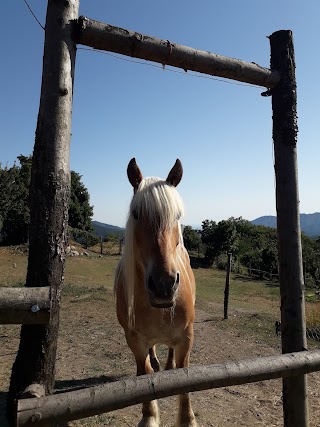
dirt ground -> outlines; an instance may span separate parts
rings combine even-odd
[[[109,287],[104,298],[99,298],[93,294],[86,294],[67,296],[63,299],[57,361],[56,387],[61,390],[90,386],[135,374],[134,360],[126,344],[122,330],[116,319],[112,291]],[[193,393],[191,398],[199,427],[254,426],[274,427],[283,425],[282,414],[281,380],[270,381]],[[209,304],[197,308],[195,328],[195,342],[191,358],[191,365],[218,363],[225,361],[233,361],[249,357],[255,357],[279,354],[279,341],[275,338],[273,346],[268,345],[252,336],[247,336],[226,328],[221,328],[221,306]],[[8,388],[10,371],[17,350],[20,327],[1,325],[0,330],[0,340],[1,344],[0,355],[1,364],[0,371],[0,426],[5,427],[4,413],[6,392]],[[70,427],[87,426],[107,426],[124,427],[137,425],[140,418],[140,404],[118,411],[77,421],[71,422]],[[310,427],[320,427],[320,373],[308,375],[310,423]],[[161,427],[173,426],[177,408],[177,397],[159,400]],[[165,356],[164,349],[160,348],[159,355],[163,361]],[[241,316],[247,313],[230,312],[231,316]]]

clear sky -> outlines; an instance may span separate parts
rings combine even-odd
[[[271,99],[260,96],[263,88],[227,83],[218,79],[193,77],[174,68],[155,67],[144,61],[130,62],[123,57],[79,49],[77,53],[74,94],[71,148],[71,168],[82,175],[82,181],[89,191],[95,220],[124,227],[132,190],[126,175],[126,168],[130,158],[135,157],[144,176],[165,177],[178,157],[184,165],[184,176],[179,187],[185,206],[184,224],[199,225],[206,219],[218,221],[234,216],[250,220],[263,215],[275,215],[275,196],[272,139]],[[320,90],[316,79],[320,67],[319,40],[320,0],[270,0],[266,2],[255,0],[234,1],[190,0],[135,1],[113,0],[80,0],[80,14],[100,21],[199,49],[256,63],[269,68],[270,53],[268,35],[280,29],[291,29],[294,36],[298,93],[298,122],[299,126],[298,149],[300,212],[309,214],[320,210],[319,195],[320,169],[320,121],[319,108]],[[14,0],[1,3],[2,19],[1,26],[2,50],[0,115],[1,119],[1,163],[11,165],[19,154],[32,155],[40,95],[44,32],[34,19],[23,0]],[[47,2],[43,0],[28,0],[30,7],[44,26]]]

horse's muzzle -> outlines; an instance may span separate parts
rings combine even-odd
[[[150,275],[147,282],[147,288],[149,295],[150,304],[154,307],[159,308],[171,308],[174,304],[175,296],[179,283],[180,278],[178,272],[175,274],[171,274],[164,277],[157,278],[156,276]]]

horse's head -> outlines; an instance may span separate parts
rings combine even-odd
[[[151,305],[160,308],[173,307],[180,281],[179,258],[183,243],[179,219],[183,212],[183,207],[181,199],[175,188],[181,180],[183,171],[180,160],[177,160],[165,181],[158,178],[143,178],[134,158],[129,163],[127,171],[129,180],[134,190],[134,195],[130,207],[129,222],[132,228],[132,238],[134,242],[135,259],[140,265],[144,274],[144,284],[147,291]]]

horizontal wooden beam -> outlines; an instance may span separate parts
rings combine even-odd
[[[273,88],[280,82],[280,74],[276,71],[270,70],[252,62],[247,62],[237,59],[227,57],[185,46],[175,43],[114,26],[87,18],[83,16],[79,18],[79,28],[78,43],[84,45],[97,49],[114,52],[132,57],[138,58],[176,67],[197,72],[231,79],[268,88]]]
[[[17,288],[1,287],[0,290],[0,324],[49,324],[51,302],[50,301],[50,287]]]
[[[276,356],[270,356],[228,363],[203,366],[197,366],[186,369],[176,369],[138,377],[134,377],[89,388],[44,397],[18,400],[17,413],[17,426],[44,426],[53,422],[69,421],[96,415],[155,399],[182,393],[191,392],[215,388],[242,384],[309,373],[320,369],[320,350],[299,352]]]

